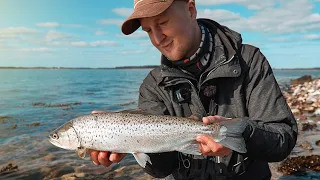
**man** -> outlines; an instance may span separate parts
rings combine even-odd
[[[247,127],[243,133],[246,144],[247,153],[241,154],[231,150],[217,143],[209,136],[199,136],[197,140],[204,156],[193,156],[177,152],[170,152],[155,154],[149,154],[152,164],[147,164],[145,171],[155,177],[165,177],[169,179],[270,179],[271,175],[267,162],[280,161],[287,157],[295,145],[297,136],[297,124],[278,86],[267,60],[258,48],[242,43],[241,35],[236,32],[209,19],[196,19],[197,13],[194,0],[134,0],[134,13],[122,24],[122,32],[127,35],[132,33],[140,27],[147,32],[152,43],[162,54],[160,67],[152,70],[145,79],[140,87],[139,108],[153,114],[163,114],[175,116],[187,116],[196,115],[202,117],[204,123],[209,124],[215,121],[223,121],[229,118],[241,118]],[[89,151],[94,164],[108,166],[114,162],[118,162],[126,155],[108,152]]]

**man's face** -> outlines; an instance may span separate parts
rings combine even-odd
[[[139,19],[143,30],[147,32],[152,43],[161,53],[173,61],[182,59],[187,58],[190,53],[194,48],[194,46],[199,46],[194,43],[195,33],[195,14],[191,11],[195,11],[195,6],[194,9],[190,8],[190,4],[183,1],[175,1],[168,9],[159,15],[154,17],[143,18]]]

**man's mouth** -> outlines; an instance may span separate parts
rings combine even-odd
[[[163,49],[167,51],[169,51],[171,48],[171,46],[173,42],[172,40],[171,42],[167,44],[164,46],[162,46]]]

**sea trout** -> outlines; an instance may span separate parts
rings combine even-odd
[[[214,140],[222,145],[240,153],[246,153],[246,146],[242,134],[245,128],[245,123],[242,123],[240,119],[233,119],[214,123],[206,126],[202,121],[189,118],[160,115],[150,115],[135,113],[110,112],[110,113],[94,114],[86,115],[70,120],[54,131],[49,136],[49,141],[54,145],[64,149],[73,150],[77,150],[79,156],[84,157],[87,148],[102,151],[108,151],[122,153],[132,153],[139,165],[145,168],[146,162],[152,163],[149,157],[146,153],[159,153],[164,152],[177,151],[188,154],[197,155],[201,155],[199,144],[195,139],[200,135],[208,135],[212,136]]]

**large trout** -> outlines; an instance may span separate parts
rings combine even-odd
[[[108,151],[122,153],[132,153],[139,164],[144,168],[147,162],[152,163],[149,157],[144,153],[156,153],[173,151],[177,151],[188,154],[197,155],[201,155],[199,144],[195,139],[200,135],[208,135],[212,136],[214,140],[222,145],[240,153],[246,153],[246,146],[242,134],[245,128],[245,124],[239,119],[231,119],[226,121],[218,122],[209,125],[205,125],[202,121],[189,118],[169,116],[150,115],[135,113],[129,113],[115,112],[111,113],[95,114],[82,116],[69,121],[51,133],[48,140],[54,145],[69,150],[77,150],[80,157],[84,156],[86,149],[92,149],[102,151]]]

